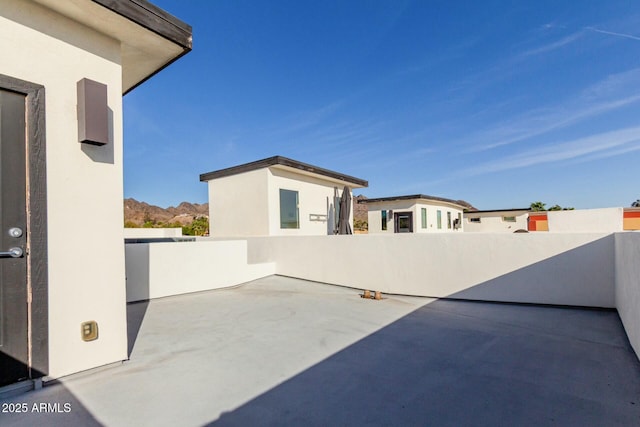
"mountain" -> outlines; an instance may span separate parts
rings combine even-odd
[[[124,200],[124,220],[126,225],[140,227],[146,222],[150,222],[156,224],[162,223],[167,224],[174,224],[187,225],[192,223],[195,218],[202,217],[208,217],[209,213],[209,208],[208,203],[200,204],[195,204],[187,202],[182,202],[176,207],[163,208],[130,198]]]
[[[185,202],[180,203],[177,207],[173,207],[163,208],[130,198],[124,200],[124,213],[125,225],[140,227],[146,222],[150,222],[154,224],[173,224],[188,225],[192,223],[194,219],[201,217],[208,218],[209,212],[209,207],[208,203],[201,204]],[[358,220],[366,222],[368,220],[367,205],[358,203],[358,200],[368,199],[363,195],[353,196],[353,209],[354,221]],[[462,200],[456,202],[466,207],[469,212],[477,209],[467,202]]]
[[[358,195],[353,197],[353,213],[354,221],[358,220],[366,222],[368,221],[368,208],[366,204],[359,204],[358,201],[367,199],[367,197],[363,195]]]

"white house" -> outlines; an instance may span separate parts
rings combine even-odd
[[[464,221],[464,232],[503,232],[512,233],[516,231],[528,231],[528,221],[530,208],[521,208],[519,209],[487,210],[468,211],[463,214]]]
[[[462,217],[465,206],[461,205],[459,201],[443,198],[419,194],[403,196],[366,199],[358,201],[366,204],[368,209],[368,230],[369,234],[386,233],[433,233],[462,231],[463,227]]]
[[[191,27],[144,0],[1,0],[0,5],[0,143],[1,150],[0,257],[0,387],[9,385],[13,388],[33,387],[32,380],[48,376],[54,378],[127,359],[125,260],[123,241],[123,129],[122,96],[178,58],[191,50]]]
[[[323,235],[334,234],[338,219],[340,198],[345,187],[351,192],[355,188],[368,187],[367,181],[340,173],[279,156],[275,156],[265,159],[199,175],[200,181],[208,183],[210,217],[210,236],[215,237],[246,236],[307,235]],[[350,222],[353,227],[353,213],[351,209]]]

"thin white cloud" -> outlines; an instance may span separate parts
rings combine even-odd
[[[344,100],[340,100],[328,104],[314,110],[297,113],[289,117],[269,132],[275,134],[289,134],[305,130],[314,127],[334,114],[344,105],[345,101]]]
[[[629,127],[576,139],[547,145],[543,147],[530,150],[514,155],[505,157],[499,160],[482,164],[476,167],[470,168],[461,172],[461,176],[472,176],[507,170],[534,166],[540,164],[572,160],[587,156],[594,156],[598,158],[621,154],[633,150],[630,145],[640,143],[640,127]]]
[[[585,31],[586,30],[598,33],[609,35],[620,37],[628,39],[640,41],[640,37],[628,34],[614,32],[608,31],[603,30],[592,27],[585,27]]]
[[[574,42],[579,39],[584,35],[584,31],[579,31],[565,37],[561,39],[548,44],[537,48],[531,49],[520,54],[517,58],[522,58],[540,54],[547,53],[551,51],[559,49]]]
[[[575,97],[559,105],[531,110],[520,115],[511,120],[499,123],[490,128],[470,136],[466,141],[474,146],[468,151],[473,152],[488,150],[522,141],[551,132],[618,109],[640,101],[640,69],[636,69],[612,75],[588,87]]]

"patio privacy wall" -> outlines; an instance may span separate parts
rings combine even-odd
[[[249,265],[247,261],[247,242],[242,240],[215,241],[146,243],[130,244],[125,245],[127,290],[127,302],[137,301],[233,286],[263,277],[275,274],[275,264],[271,262]]]
[[[636,354],[640,353],[640,233],[622,233],[498,234],[311,236],[260,237],[235,240],[203,240],[195,242],[138,244],[126,245],[127,267],[127,300],[133,301],[231,286],[274,274],[360,289],[378,290],[384,293],[490,301],[616,308]]]
[[[616,270],[615,279],[615,293],[616,307],[630,342],[636,353],[640,357],[640,233],[615,233],[615,266]]]
[[[249,239],[249,262],[276,262],[276,274],[362,289],[378,290],[385,293],[493,301],[567,305],[610,308],[615,307],[614,276],[614,236],[610,234],[522,234],[390,235],[329,236],[325,237],[281,237]]]
[[[182,228],[177,227],[175,228],[124,228],[124,238],[154,238],[177,237],[182,237]]]

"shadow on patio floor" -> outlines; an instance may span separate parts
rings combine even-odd
[[[352,345],[236,409],[225,413],[210,426],[379,425],[432,425],[443,426],[480,425],[581,425],[640,425],[640,363],[631,348],[615,311],[574,309],[440,300],[427,305]]]

